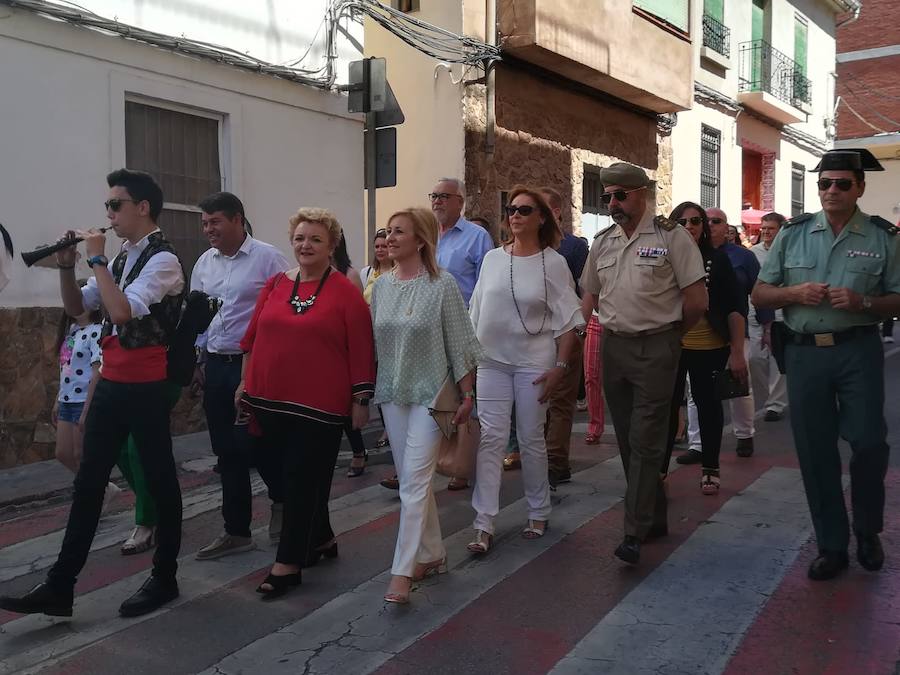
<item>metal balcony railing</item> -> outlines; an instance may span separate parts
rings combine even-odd
[[[763,40],[740,43],[739,84],[739,91],[744,92],[764,91],[789,104],[798,107],[802,104],[811,104],[811,84],[798,64]]]
[[[709,15],[703,14],[703,45],[724,56],[730,59],[730,29],[716,19]]]

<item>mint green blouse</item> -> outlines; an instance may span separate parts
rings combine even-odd
[[[431,403],[450,371],[456,383],[474,369],[483,355],[457,284],[450,274],[442,270],[435,280],[428,275],[405,281],[397,281],[392,273],[383,274],[374,283],[371,303],[377,358],[377,375],[374,403],[393,403],[401,405],[427,405]]]

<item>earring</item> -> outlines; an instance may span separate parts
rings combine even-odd
[[[419,245],[421,246],[417,247],[417,251],[420,252],[421,252],[421,251],[423,247],[423,246]]]

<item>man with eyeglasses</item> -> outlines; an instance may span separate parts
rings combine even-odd
[[[243,356],[239,345],[252,316],[259,293],[268,279],[290,268],[288,260],[277,248],[252,237],[249,233],[243,204],[237,196],[228,192],[217,192],[206,197],[198,205],[201,211],[200,223],[211,247],[200,256],[191,273],[191,290],[199,290],[222,301],[221,307],[206,331],[198,340],[198,362],[192,389],[203,389],[203,403],[212,448],[218,459],[222,490],[222,512],[224,531],[195,555],[198,560],[210,560],[255,548],[250,529],[252,514],[250,466],[255,463],[261,477],[267,486],[271,505],[269,537],[273,544],[280,539],[283,510],[283,497],[280,478],[281,468],[277,460],[281,448],[268,448],[256,454],[246,424],[236,424],[235,392],[241,380]]]
[[[748,321],[750,344],[750,369],[753,376],[768,384],[768,395],[765,404],[765,421],[774,422],[782,419],[787,403],[786,377],[779,371],[771,349],[771,333],[773,321],[783,321],[783,310],[778,310],[772,315],[762,313],[772,311],[760,309],[750,313]],[[758,259],[760,266],[764,265],[776,235],[786,220],[784,216],[776,212],[771,212],[762,217],[759,231],[761,240],[749,249]]]
[[[22,597],[0,597],[0,608],[17,613],[71,616],[76,578],[84,566],[94,538],[110,473],[129,434],[133,436],[143,467],[148,489],[156,504],[158,517],[158,542],[151,576],[134,595],[124,601],[118,611],[123,618],[143,615],[178,597],[176,570],[181,541],[182,500],[172,450],[166,352],[180,315],[185,281],[180,261],[156,223],[163,206],[163,192],[148,173],[121,169],[107,175],[109,190],[105,213],[115,234],[125,240],[118,256],[111,263],[105,255],[106,237],[98,228],[67,234],[83,237],[88,264],[95,274],[81,290],[75,280],[75,247],[68,247],[57,253],[62,298],[66,313],[74,317],[103,306],[106,316],[102,333],[103,363],[85,424],[83,456],[74,484],[73,498],[61,551],[45,580]]]
[[[884,552],[879,536],[883,528],[884,484],[889,454],[885,417],[884,356],[879,333],[880,320],[900,313],[900,239],[897,227],[880,217],[866,215],[856,205],[866,188],[864,171],[884,170],[867,150],[834,150],[826,152],[813,171],[819,173],[818,187],[822,210],[814,214],[804,214],[789,221],[775,237],[752,297],[755,306],[783,309],[785,330],[778,332],[784,343],[784,362],[794,439],[819,551],[807,572],[811,580],[832,579],[847,569],[851,527],[844,501],[838,438],[843,437],[851,447],[850,471],[853,532],[857,542],[857,560],[865,570],[876,571],[884,565]]]
[[[438,222],[440,229],[437,251],[437,261],[440,267],[448,271],[456,280],[467,308],[479,275],[483,258],[494,246],[489,233],[483,228],[465,219],[462,214],[465,203],[465,186],[462,180],[454,178],[441,178],[429,196],[432,211]],[[447,488],[451,490],[461,490],[468,487],[468,481],[463,478],[453,478]]]
[[[602,350],[603,383],[626,476],[624,538],[614,554],[629,565],[639,563],[642,540],[667,534],[667,500],[662,478],[671,403],[680,356],[682,335],[700,319],[708,306],[704,264],[699,250],[688,231],[665,218],[653,215],[651,204],[655,204],[654,186],[643,169],[620,161],[602,170],[599,178],[605,189],[600,199],[607,205],[615,225],[595,237],[580,282],[587,299],[584,312],[595,311],[605,331]]]

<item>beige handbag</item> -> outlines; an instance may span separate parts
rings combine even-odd
[[[439,439],[438,455],[436,472],[444,476],[468,479],[474,475],[475,460],[480,440],[480,425],[477,419],[470,418],[468,422],[461,427],[453,424],[453,419],[461,402],[456,383],[449,372],[440,389],[429,407],[429,412],[435,420],[442,433]]]

